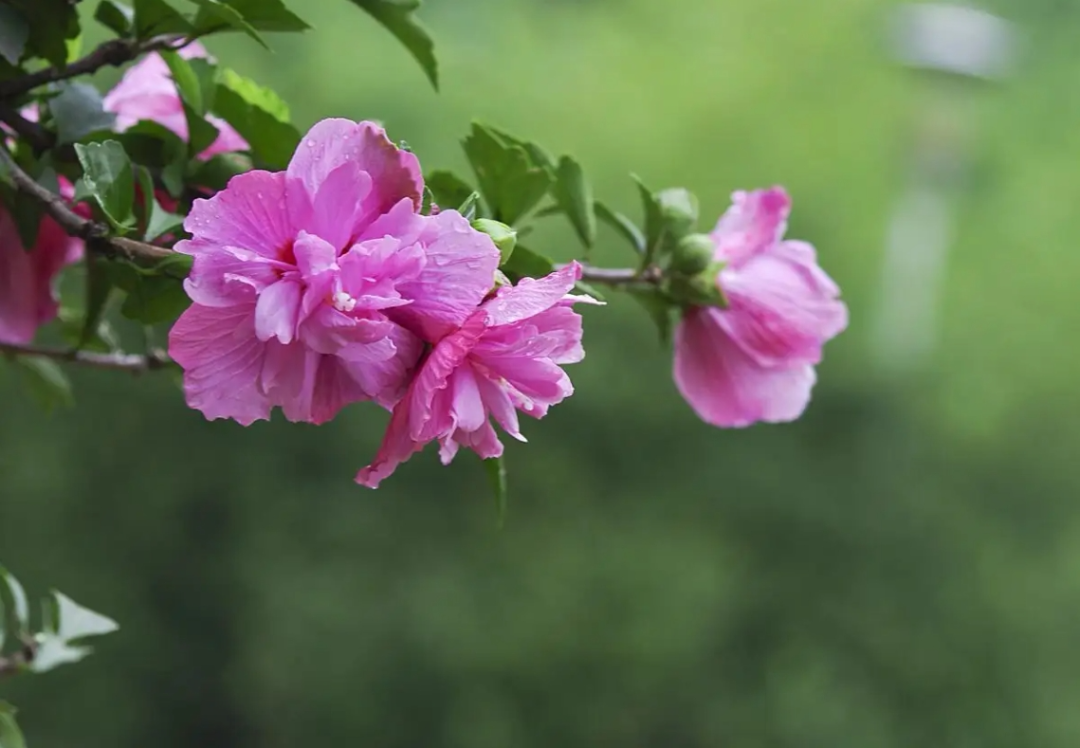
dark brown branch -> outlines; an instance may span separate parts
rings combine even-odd
[[[28,120],[19,112],[8,104],[0,102],[0,121],[9,126],[13,132],[28,142],[35,151],[39,152],[49,149],[54,145],[56,140],[55,136],[38,123]]]
[[[17,97],[43,85],[93,73],[106,66],[120,66],[137,58],[144,53],[161,49],[179,48],[186,41],[184,37],[172,36],[161,36],[146,40],[113,39],[103,43],[88,55],[62,68],[47,68],[13,79],[0,82],[0,99],[9,99]]]
[[[165,368],[171,361],[162,353],[155,351],[145,355],[121,353],[102,353],[80,350],[53,348],[31,345],[20,345],[0,343],[0,353],[16,356],[39,356],[62,362],[82,365],[95,368],[126,371],[137,374]]]
[[[5,656],[0,656],[0,679],[16,675],[32,663],[36,653],[35,651],[36,647],[32,639],[24,639],[21,648],[17,651]]]
[[[92,252],[108,256],[119,256],[137,262],[155,263],[172,255],[172,250],[154,246],[143,242],[119,237],[110,237],[107,227],[78,215],[62,198],[38,184],[18,165],[7,149],[0,147],[0,164],[5,167],[18,190],[39,202],[46,213],[54,219],[68,235],[86,240],[88,249]]]

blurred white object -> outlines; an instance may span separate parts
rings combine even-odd
[[[933,351],[937,329],[937,309],[952,232],[951,202],[966,166],[966,152],[971,111],[961,88],[940,79],[925,79],[916,120],[915,146],[911,155],[909,179],[891,218],[886,242],[880,304],[873,332],[873,351],[880,367],[899,374],[919,368]],[[900,6],[892,19],[896,57],[909,67],[953,74],[960,79],[997,79],[1005,76],[1011,68],[1015,52],[1015,36],[1009,22],[969,6],[923,3]]]
[[[964,76],[987,78],[1004,77],[1012,66],[1015,41],[1013,31],[1008,22],[987,12],[971,7],[960,5],[926,3],[905,5],[896,10],[892,25],[895,56],[903,63],[910,66],[949,72]]]

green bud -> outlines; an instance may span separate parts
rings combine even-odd
[[[719,261],[708,264],[702,271],[692,275],[675,275],[671,277],[669,292],[674,299],[681,303],[696,306],[712,306],[722,308],[727,308],[728,302],[719,285],[718,276],[726,264]]]
[[[494,289],[497,289],[501,287],[513,285],[511,280],[500,270],[496,269],[494,275]]]
[[[708,235],[700,234],[688,234],[678,242],[673,253],[671,265],[673,270],[683,275],[692,276],[704,270],[712,263],[716,245]]]
[[[687,190],[682,188],[671,188],[660,191],[655,196],[659,204],[663,221],[669,235],[677,240],[690,233],[696,225],[698,219],[699,211],[697,198]]]
[[[488,235],[493,241],[500,253],[500,266],[505,265],[509,259],[516,245],[516,238],[517,232],[509,226],[500,222],[488,219],[477,219],[471,222],[472,228]]]

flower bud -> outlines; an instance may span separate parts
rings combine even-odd
[[[477,219],[471,222],[472,228],[488,235],[493,241],[500,253],[500,266],[505,265],[509,259],[516,245],[516,231],[503,223],[488,219]]]
[[[693,306],[710,306],[722,308],[727,308],[728,302],[720,287],[719,280],[719,275],[725,264],[721,261],[710,262],[702,271],[692,275],[675,275],[671,278],[669,291],[672,297],[681,303]]]
[[[694,275],[704,270],[712,263],[716,248],[714,242],[708,235],[700,234],[688,234],[678,242],[673,253],[671,265],[672,269],[681,274],[689,276]]]

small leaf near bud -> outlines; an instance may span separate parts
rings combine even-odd
[[[728,302],[719,285],[718,277],[725,265],[721,260],[711,263],[701,271],[693,275],[675,275],[671,278],[669,291],[672,297],[681,303],[696,306],[709,306],[721,308],[727,308]]]
[[[673,253],[671,268],[681,274],[689,276],[694,275],[704,270],[712,263],[716,248],[715,243],[708,235],[700,234],[688,234],[679,241]]]
[[[511,256],[516,245],[517,232],[509,226],[503,223],[489,219],[476,219],[470,224],[474,229],[488,235],[493,241],[500,253],[500,266],[505,265]]]

